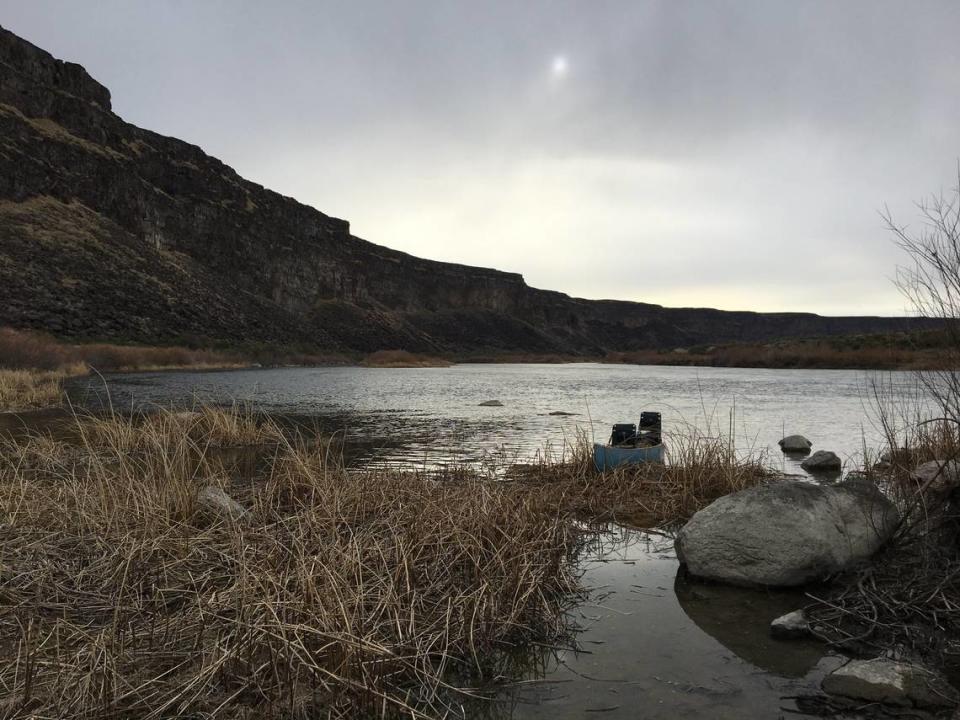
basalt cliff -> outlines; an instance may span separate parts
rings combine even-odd
[[[0,325],[45,330],[64,338],[163,343],[188,341],[196,344],[269,343],[338,351],[393,349],[438,353],[515,352],[586,354],[709,343],[904,330],[904,320],[869,317],[831,318],[799,313],[765,314],[698,309],[673,309],[645,303],[583,300],[527,286],[519,274],[420,259],[352,236],[349,224],[248,181],[198,147],[133,126],[112,112],[110,92],[77,64],[63,62],[0,27]]]

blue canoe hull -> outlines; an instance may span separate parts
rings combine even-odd
[[[621,448],[598,444],[594,444],[594,464],[599,471],[611,470],[617,467],[648,463],[663,463],[664,448],[663,444],[650,447],[636,448]]]

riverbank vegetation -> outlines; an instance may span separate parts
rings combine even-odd
[[[62,383],[68,378],[87,374],[92,369],[101,372],[148,371],[182,368],[202,369],[239,367],[242,363],[234,356],[218,352],[177,347],[146,347],[124,346],[100,343],[80,345],[70,345],[45,334],[0,327],[0,411],[34,409],[61,405],[63,401]]]
[[[668,351],[644,351],[609,354],[603,359],[607,362],[658,365],[733,367],[783,369],[836,369],[915,370],[954,367],[954,356],[949,350],[948,338],[941,332],[927,331],[919,333],[845,336],[781,341],[770,343],[746,343],[676,349]]]
[[[92,367],[101,372],[142,371],[187,367],[196,368],[236,367],[244,363],[236,356],[225,352],[173,346],[165,347],[128,346],[104,343],[68,344],[45,334],[0,327],[0,368],[51,370],[69,372],[78,368]]]
[[[460,467],[434,473],[345,468],[335,447],[323,438],[300,436],[268,420],[241,413],[207,409],[129,417],[76,417],[54,437],[38,433],[3,440],[0,453],[0,580],[6,609],[0,616],[0,694],[4,716],[63,717],[207,715],[274,717],[443,716],[487,684],[514,676],[548,647],[564,646],[572,637],[566,609],[581,596],[575,555],[591,534],[589,520],[607,516],[615,498],[618,518],[678,519],[715,497],[763,476],[741,474],[739,462],[716,445],[690,451],[690,468],[632,469],[601,477],[591,469],[584,448],[567,459],[489,476]]]
[[[785,340],[767,343],[735,343],[679,348],[608,352],[602,355],[575,356],[551,353],[523,353],[471,354],[456,358],[463,362],[496,363],[536,363],[557,364],[575,362],[593,362],[614,364],[785,369],[939,370],[956,368],[960,361],[950,348],[950,339],[945,332],[930,330],[921,332],[874,334]]]
[[[279,348],[255,346],[229,349],[207,349],[183,346],[156,347],[99,343],[71,344],[42,333],[0,327],[0,387],[0,408],[15,409],[37,407],[45,397],[55,402],[57,393],[51,391],[53,374],[5,377],[7,370],[36,370],[61,374],[65,377],[91,372],[154,371],[176,369],[220,369],[259,366],[361,365],[369,367],[402,368],[446,367],[458,362],[548,363],[595,362],[618,364],[770,368],[905,369],[935,372],[952,371],[959,361],[951,347],[953,338],[948,331],[818,338],[763,344],[737,344],[664,350],[613,352],[598,356],[516,353],[489,355],[424,355],[401,350],[383,350],[365,355],[321,352],[307,348]]]
[[[737,453],[727,435],[719,432],[705,433],[692,426],[670,434],[666,441],[669,463],[621,467],[600,474],[593,466],[592,446],[584,435],[578,437],[567,458],[554,459],[548,451],[537,462],[511,466],[505,476],[520,481],[538,495],[546,508],[553,510],[559,508],[578,517],[646,528],[675,526],[689,518],[693,513],[720,497],[765,481],[773,475],[761,456]]]
[[[895,535],[869,565],[860,568],[835,584],[835,591],[810,595],[815,602],[806,609],[816,635],[831,645],[845,651],[868,656],[893,653],[923,661],[956,677],[960,676],[960,485],[960,426],[948,419],[894,423],[890,415],[881,415],[891,450],[866,472],[897,505],[902,519]]]
[[[62,370],[8,370],[0,369],[0,411],[15,410],[28,410],[52,407],[61,405],[63,401],[63,382],[69,377],[83,373],[87,370],[81,365],[79,368],[69,368]]]
[[[391,368],[413,368],[448,367],[455,364],[451,361],[440,357],[416,354],[401,350],[383,350],[368,355],[361,361],[361,365],[368,367]]]

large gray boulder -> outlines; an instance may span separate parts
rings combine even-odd
[[[825,677],[821,685],[827,693],[856,699],[902,706],[937,707],[953,707],[958,701],[957,691],[940,675],[922,667],[881,658],[869,660],[853,660]]]
[[[778,481],[747,489],[721,498],[695,514],[679,533],[676,542],[677,555],[693,576],[744,586],[795,586],[827,578],[871,556],[892,533],[899,519],[897,509],[871,482],[847,481],[828,486],[796,481]]]
[[[784,453],[808,453],[812,446],[812,442],[804,436],[797,434],[783,437],[778,443]]]

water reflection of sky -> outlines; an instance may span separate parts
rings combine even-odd
[[[586,551],[583,563],[585,584],[591,589],[589,599],[572,611],[575,622],[583,628],[576,639],[581,652],[558,652],[544,673],[502,690],[496,704],[499,718],[581,718],[585,717],[669,719],[696,718],[751,720],[781,716],[781,708],[796,717],[799,713],[794,697],[815,693],[824,674],[840,663],[815,643],[776,641],[769,636],[769,621],[806,603],[802,592],[771,593],[687,582],[679,573],[671,539],[636,531],[614,529]]]
[[[800,472],[798,461],[782,457],[775,443],[785,434],[801,433],[813,440],[814,448],[835,450],[850,467],[858,464],[864,448],[879,449],[884,442],[875,421],[871,383],[877,377],[860,371],[657,367],[584,363],[557,365],[458,365],[450,368],[392,369],[345,367],[246,370],[223,372],[179,372],[107,376],[106,390],[100,377],[85,379],[72,385],[73,398],[91,402],[109,400],[117,407],[193,404],[199,402],[236,403],[271,412],[312,418],[326,430],[343,432],[349,442],[362,447],[366,460],[387,464],[426,465],[452,461],[478,463],[490,458],[527,459],[547,448],[557,456],[581,433],[603,442],[614,422],[636,422],[641,410],[659,410],[663,415],[669,447],[671,433],[683,432],[691,425],[710,435],[730,433],[741,452],[769,453],[768,461],[789,472]],[[885,392],[909,403],[914,395],[909,373],[883,375],[883,382],[893,379],[894,390]],[[503,407],[480,407],[481,401],[500,399]],[[556,412],[574,413],[567,416],[550,415]]]

